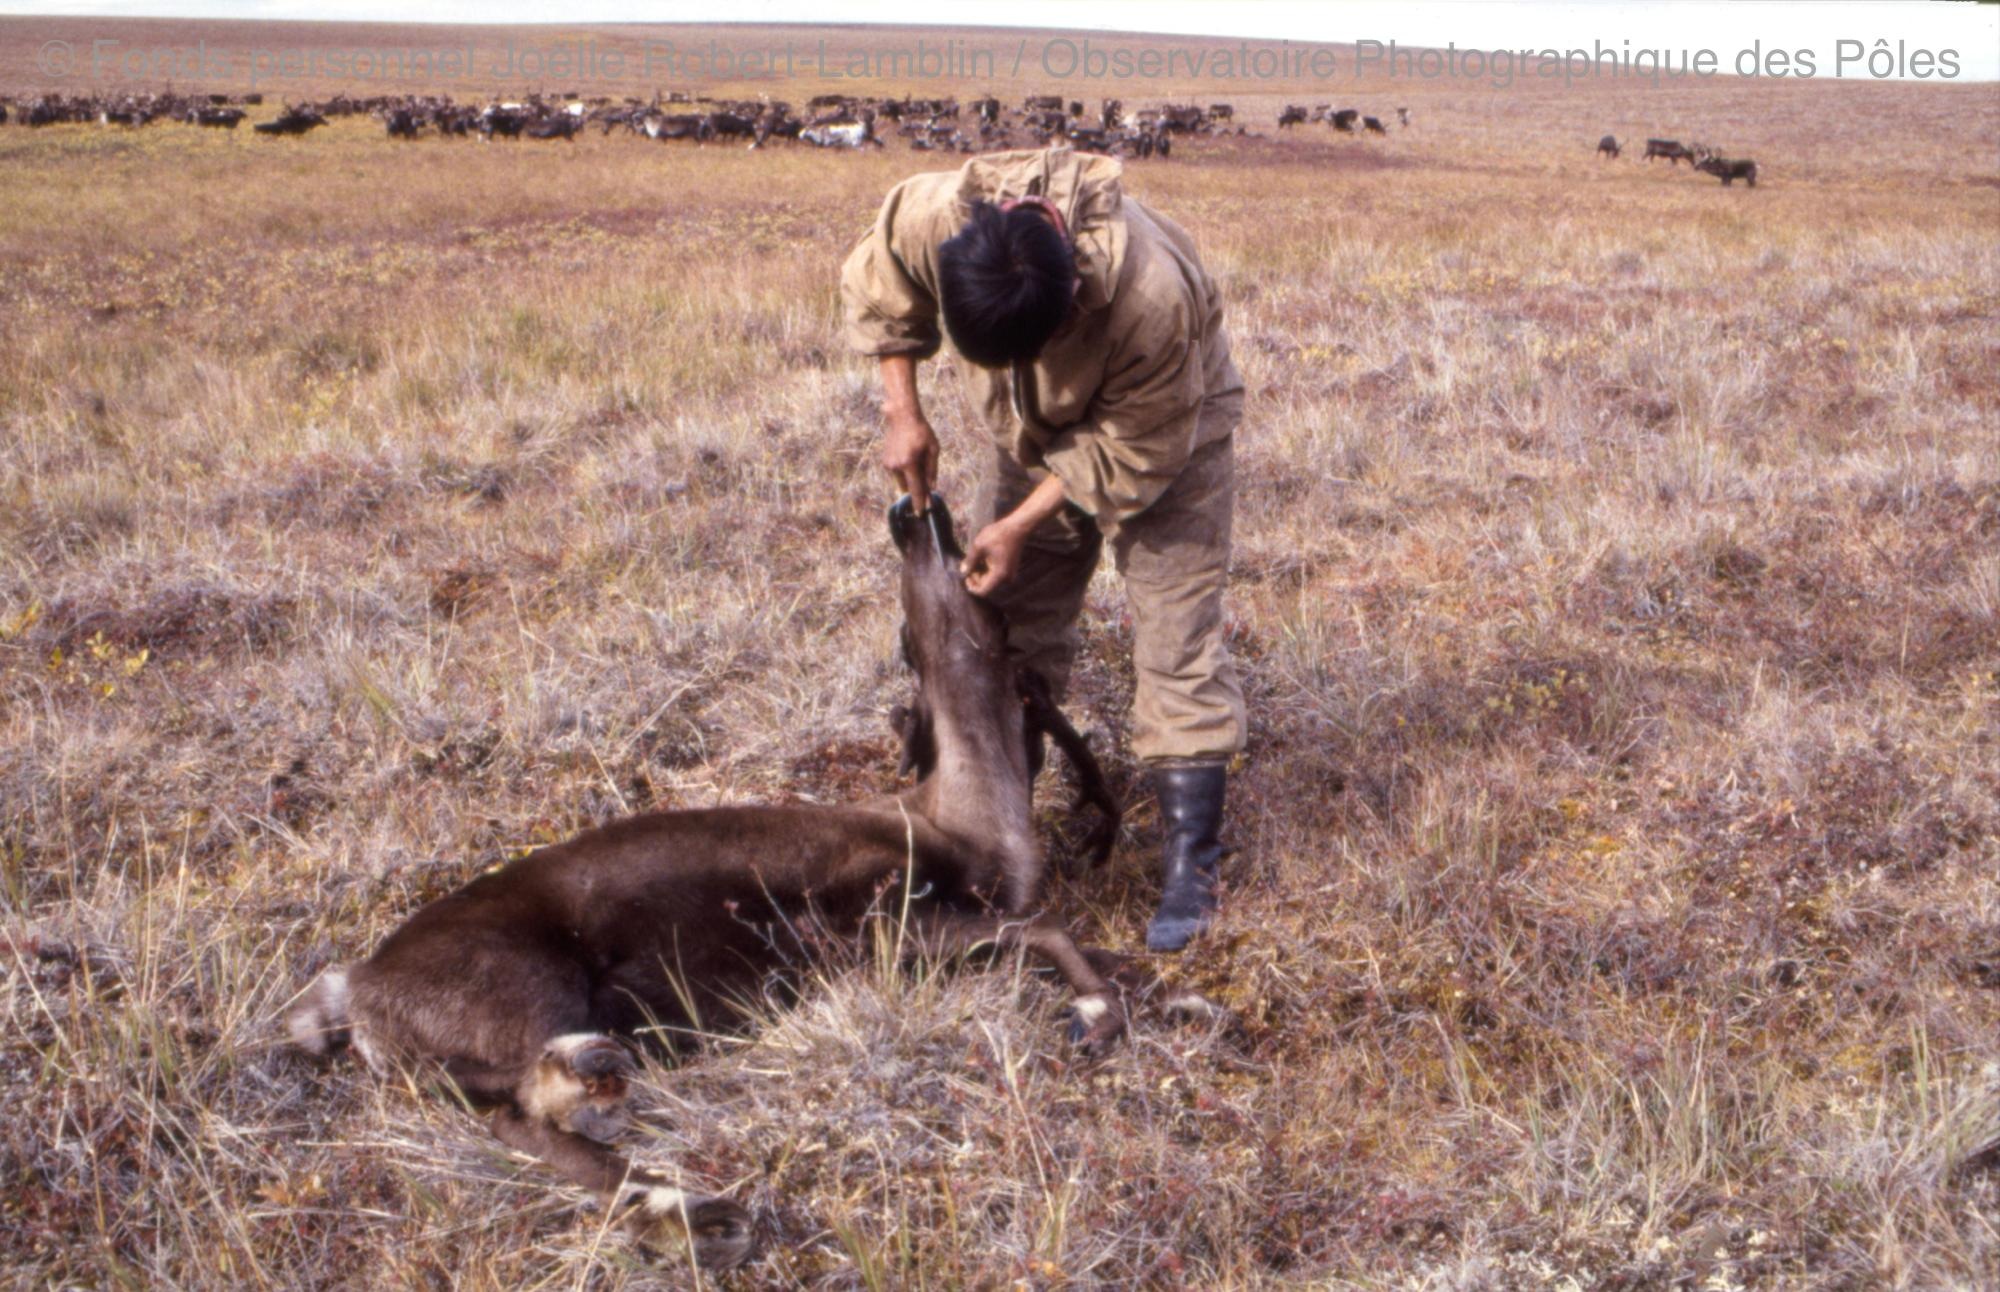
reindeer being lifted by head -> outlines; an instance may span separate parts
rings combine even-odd
[[[318,1055],[350,1041],[373,1070],[412,1060],[437,1063],[509,1146],[543,1160],[601,1196],[639,1231],[685,1235],[699,1264],[715,1270],[742,1262],[754,1246],[748,1213],[730,1200],[684,1192],[605,1146],[620,1130],[634,1060],[620,1036],[643,1031],[665,1046],[729,1020],[736,1001],[762,998],[765,980],[809,961],[816,936],[856,937],[872,912],[904,912],[930,946],[959,952],[981,945],[1021,946],[1053,965],[1075,993],[1070,1040],[1090,1053],[1112,1045],[1126,1024],[1109,957],[1079,948],[1053,919],[1029,917],[1041,890],[1045,858],[1030,823],[1029,793],[1044,731],[1056,739],[1077,771],[1081,793],[1105,812],[1089,851],[1101,862],[1117,830],[1117,810],[1089,751],[1036,683],[1010,664],[1000,614],[965,590],[950,515],[935,494],[923,516],[902,500],[889,517],[902,560],[903,649],[919,680],[916,703],[897,717],[918,782],[904,792],[847,807],[796,805],[709,808],[629,817],[528,855],[417,910],[363,962],[327,973],[305,992],[286,1020],[295,1043]]]

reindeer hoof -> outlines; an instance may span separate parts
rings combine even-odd
[[[1122,1037],[1126,1028],[1124,1011],[1117,999],[1107,993],[1079,997],[1066,1012],[1069,1019],[1067,1037],[1071,1046],[1088,1058],[1103,1057]]]
[[[1061,861],[1061,869],[1066,878],[1081,879],[1103,867],[1110,856],[1116,843],[1119,825],[1118,820],[1112,819],[1100,823],[1077,845],[1067,850]]]
[[[582,1082],[601,1086],[613,1082],[622,1083],[637,1069],[629,1051],[615,1039],[603,1033],[572,1033],[558,1036],[550,1040],[544,1048],[542,1058],[545,1063],[553,1064]]]
[[[536,1072],[521,1100],[524,1109],[586,1138],[607,1143],[617,1138],[626,1127],[628,1084],[637,1067],[629,1051],[612,1037],[599,1033],[577,1033],[554,1037],[545,1047]]]
[[[1121,825],[1121,818],[1114,806],[1099,805],[1101,816],[1097,825],[1093,827],[1082,848],[1082,856],[1088,869],[1095,870],[1102,867],[1110,858],[1117,841]],[[1078,810],[1087,805],[1087,801],[1079,801],[1076,806]]]
[[[1196,991],[1182,988],[1165,997],[1159,1004],[1160,1012],[1171,1021],[1180,1024],[1217,1023],[1233,1023],[1237,1018],[1232,1011]]]
[[[642,1243],[655,1246],[666,1240],[686,1242],[697,1264],[705,1270],[727,1270],[745,1262],[754,1250],[754,1235],[749,1214],[737,1204],[724,1198],[693,1195],[664,1185],[635,1189],[624,1200],[630,1212],[628,1223]]]

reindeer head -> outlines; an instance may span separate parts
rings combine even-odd
[[[1006,655],[1006,626],[999,610],[967,591],[961,569],[963,553],[956,538],[951,514],[942,497],[932,494],[927,512],[917,514],[908,496],[898,501],[889,511],[890,534],[902,556],[903,652],[919,681],[914,704],[893,716],[905,745],[904,768],[925,776],[932,770],[937,750],[937,723],[946,722],[955,738],[974,742],[994,752],[1022,748],[1024,737],[1015,669]]]
[[[968,592],[960,569],[964,554],[956,538],[952,516],[942,497],[932,494],[927,511],[919,515],[906,495],[888,512],[891,536],[903,558],[904,645],[908,660],[926,686],[945,676],[964,680],[991,675],[1005,682],[1005,623],[997,609]]]

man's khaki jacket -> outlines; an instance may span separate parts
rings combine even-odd
[[[1193,240],[1176,224],[1122,193],[1120,162],[1063,147],[978,156],[957,171],[915,175],[891,190],[873,227],[844,262],[841,283],[848,341],[860,354],[932,356],[940,347],[937,248],[964,227],[974,201],[1041,195],[1058,207],[1075,244],[1081,280],[1076,309],[1034,361],[987,370],[959,359],[968,395],[989,432],[1027,468],[1044,468],[1062,479],[1066,497],[1110,529],[1143,511],[1172,483],[1194,450],[1231,435],[1240,419],[1243,385],[1230,357],[1219,293],[1197,258]]]

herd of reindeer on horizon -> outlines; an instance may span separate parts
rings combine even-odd
[[[779,139],[823,148],[858,149],[886,147],[885,135],[904,139],[911,150],[971,154],[1067,141],[1075,147],[1120,157],[1169,158],[1176,135],[1257,135],[1237,122],[1233,104],[1166,104],[1128,112],[1120,99],[1104,98],[1092,114],[1081,100],[1031,94],[1016,108],[989,94],[976,99],[818,95],[800,111],[779,100],[714,100],[684,91],[658,92],[649,100],[584,95],[574,91],[463,105],[448,95],[333,96],[319,102],[284,102],[278,114],[251,127],[267,136],[301,136],[338,118],[369,116],[380,122],[388,139],[442,137],[571,141],[592,125],[657,141],[746,141],[753,150]],[[163,121],[234,130],[265,102],[262,94],[166,92],[83,95],[47,93],[23,100],[0,96],[0,120],[31,127],[81,122],[135,128]],[[1642,159],[1662,158],[1720,178],[1725,188],[1738,178],[1757,186],[1757,162],[1726,157],[1704,144],[1649,137]],[[1388,128],[1379,116],[1324,104],[1286,104],[1275,122],[1280,131],[1321,122],[1338,134],[1388,136]],[[1623,146],[1608,133],[1596,145],[1599,156],[1617,159]],[[1401,128],[1412,125],[1409,107],[1394,109]]]
[[[266,136],[300,136],[341,117],[371,116],[391,139],[414,140],[425,136],[569,141],[593,126],[659,141],[745,141],[755,149],[775,140],[792,140],[818,147],[856,149],[886,146],[886,136],[902,137],[912,150],[968,154],[1067,141],[1083,149],[1125,156],[1170,157],[1175,135],[1225,133],[1235,114],[1230,104],[1156,106],[1128,112],[1120,99],[1103,99],[1093,115],[1080,100],[1033,94],[1015,108],[990,95],[974,99],[818,95],[799,110],[781,100],[718,100],[683,91],[658,92],[650,99],[536,93],[477,105],[458,102],[448,95],[333,96],[320,102],[285,102],[277,115],[251,127]],[[88,96],[42,95],[23,103],[0,98],[0,124],[12,117],[28,127],[87,122],[136,128],[159,120],[235,130],[264,97],[165,93]]]

